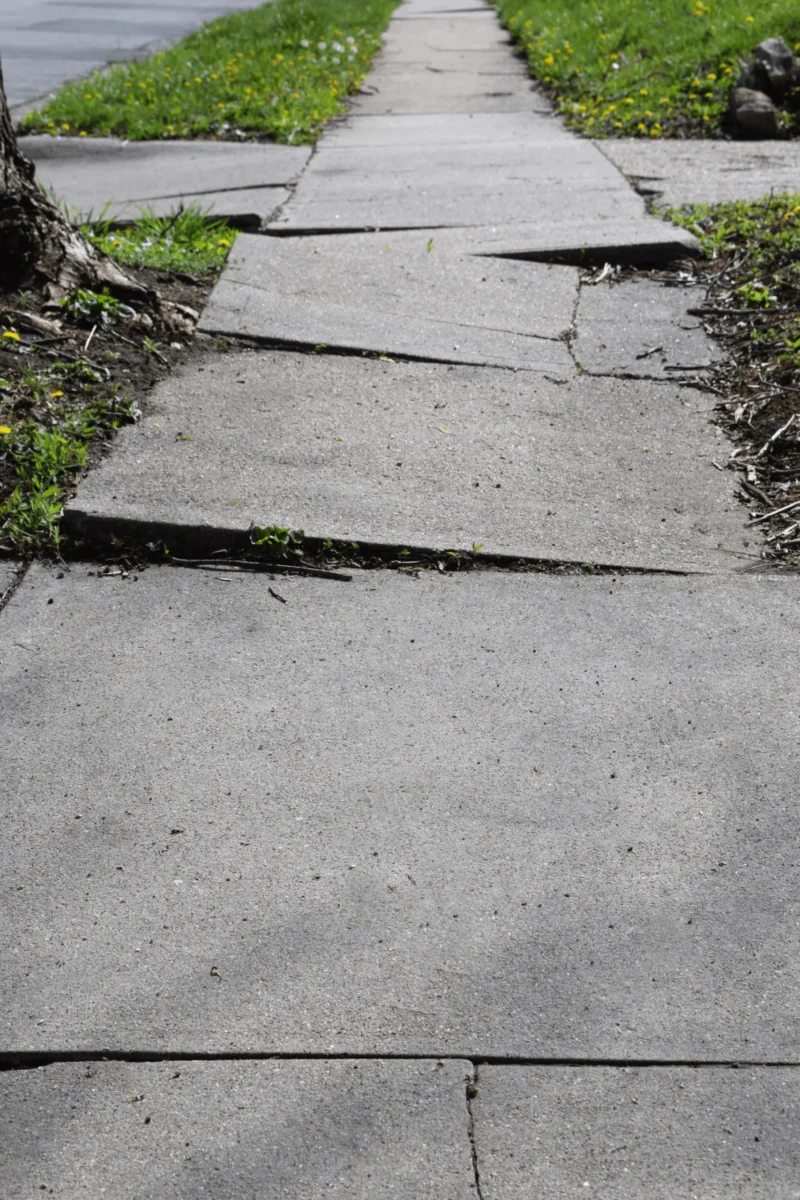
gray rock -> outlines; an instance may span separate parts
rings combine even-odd
[[[756,61],[745,65],[738,77],[735,87],[767,93],[769,89],[769,78],[764,63]]]
[[[755,52],[757,60],[763,63],[772,89],[779,93],[785,91],[789,84],[793,65],[793,53],[783,39],[779,37],[773,37],[764,40],[756,48]]]
[[[749,137],[768,138],[776,137],[778,133],[778,125],[777,116],[773,102],[762,92],[747,88],[736,87],[731,94],[731,107],[732,113],[741,131]]]

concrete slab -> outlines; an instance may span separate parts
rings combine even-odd
[[[570,137],[553,117],[532,112],[420,114],[354,117],[331,130],[299,182],[291,204],[274,225],[275,230],[305,231],[507,224],[552,220],[555,211],[566,220],[580,221],[589,212],[594,220],[638,220],[644,216],[643,202],[592,144]]]
[[[705,288],[669,288],[656,280],[634,279],[615,284],[604,283],[594,286],[583,286],[578,304],[573,352],[577,361],[588,372],[598,374],[616,374],[673,379],[689,376],[723,359],[723,350],[706,335],[701,318],[689,315],[687,310],[704,304]]]
[[[380,62],[398,56],[407,61],[429,61],[437,52],[469,54],[474,58],[476,66],[480,67],[479,59],[484,53],[503,48],[507,61],[511,61],[512,40],[507,30],[503,29],[492,10],[487,8],[484,14],[476,19],[464,20],[460,14],[433,16],[423,22],[417,21],[391,22],[384,36],[384,43]]]
[[[601,265],[607,262],[638,265],[672,262],[676,259],[696,256],[700,252],[696,237],[669,222],[649,217],[636,221],[555,220],[543,222],[440,230],[436,236],[437,245],[446,251],[457,247],[482,256],[514,258],[533,261],[562,262],[585,266]]]
[[[124,219],[135,217],[142,206],[166,213],[184,202],[213,207],[220,215],[257,215],[262,219],[287,199],[284,185],[297,177],[310,157],[311,148],[266,144],[240,144],[221,142],[126,142],[114,139],[53,138],[38,136],[19,139],[22,150],[36,165],[39,180],[79,213],[97,216],[110,201],[107,216]]]
[[[106,1194],[125,1200],[155,1200],[180,1196],[238,1200],[245,1195],[303,1200],[354,1197],[372,1200],[389,1195],[412,1200],[468,1200],[474,1193],[466,1098],[470,1062],[400,1062],[341,1060],[337,1061],[220,1061],[63,1063],[0,1075],[0,1127],[3,1133],[5,1195],[32,1196],[49,1189],[65,1200],[92,1200]]]
[[[342,348],[444,361],[507,366],[545,371],[564,379],[575,372],[563,338],[570,325],[577,293],[577,271],[569,267],[484,259],[461,252],[436,253],[436,231],[422,230],[409,234],[361,234],[344,238],[316,237],[292,239],[243,235],[237,240],[235,255],[215,288],[199,323],[203,331],[264,339],[272,343]]]
[[[472,1103],[481,1192],[483,1200],[561,1200],[566,1196],[668,1200],[680,1195],[708,1200],[792,1200],[797,1197],[800,1162],[796,1133],[800,1110],[800,1075],[796,1069],[720,1068],[481,1067],[478,1092]]]
[[[610,139],[597,144],[604,154],[645,191],[654,193],[659,203],[667,206],[757,199],[772,192],[797,192],[800,175],[800,145],[796,142],[753,142]]]
[[[477,80],[473,72],[461,71],[442,72],[426,67],[387,67],[366,83],[349,104],[354,115],[407,113],[547,111],[545,98],[533,89],[532,82],[522,73],[484,73]]]
[[[702,1061],[797,1061],[800,1042],[800,917],[796,822],[798,677],[790,646],[800,635],[796,580],[512,575],[358,574],[351,584],[285,577],[271,584],[287,602],[276,603],[263,576],[230,578],[165,566],[123,579],[34,567],[0,617],[2,626],[3,796],[0,1043],[6,1052],[357,1053]]]
[[[113,455],[83,481],[68,508],[69,522],[104,533],[134,522],[143,541],[154,537],[153,525],[183,529],[198,525],[240,536],[252,522],[303,528],[308,535],[409,546],[467,549],[480,542],[488,552],[659,569],[735,570],[758,552],[758,539],[744,529],[745,511],[733,496],[733,478],[714,469],[712,459],[725,453],[707,420],[708,398],[665,385],[581,379],[560,386],[530,373],[368,361],[343,357],[247,352],[213,359],[159,384],[146,417],[122,432]]]

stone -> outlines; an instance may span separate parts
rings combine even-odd
[[[301,238],[239,236],[233,258],[214,289],[199,325],[207,333],[256,338],[273,345],[324,347],[441,361],[539,370],[563,379],[575,373],[564,339],[572,319],[579,277],[575,268],[480,258],[458,245],[447,251],[436,249],[437,229],[408,232],[356,234],[345,237],[312,236]]]
[[[470,1200],[475,1195],[466,1096],[472,1069],[469,1061],[370,1061],[366,1060],[302,1061],[65,1062],[0,1074],[0,1139],[4,1147],[3,1190],[7,1196],[38,1196],[50,1190],[62,1200],[92,1200],[105,1194],[119,1200],[159,1200],[180,1195],[205,1200],[239,1200],[244,1196],[279,1196],[284,1200],[372,1200],[383,1195],[405,1200]]]
[[[772,101],[768,96],[761,92],[746,88],[734,88],[731,94],[731,110],[734,118],[742,132],[748,136],[758,138],[769,138],[776,137],[779,129],[776,110]]]
[[[167,565],[105,578],[76,563],[61,580],[50,565],[33,566],[0,616],[3,795],[0,1040],[5,1054],[353,1054],[716,1062],[797,1062],[800,1042],[800,878],[796,829],[800,683],[791,647],[800,637],[796,579],[765,576],[697,577],[354,571],[353,581],[207,573]]]
[[[487,552],[557,561],[588,561],[646,569],[736,571],[758,548],[744,527],[747,511],[734,499],[732,477],[715,469],[713,459],[724,452],[708,420],[713,398],[668,384],[579,377],[560,384],[537,374],[417,363],[385,363],[350,357],[247,352],[207,359],[200,367],[176,373],[157,387],[142,421],[121,431],[114,453],[83,481],[67,508],[68,529],[103,539],[126,530],[139,541],[187,539],[194,529],[207,547],[245,541],[251,522],[303,528],[308,536],[397,546],[469,550],[479,542]]]
[[[758,61],[763,64],[772,90],[778,94],[783,93],[789,85],[794,61],[792,51],[783,39],[779,37],[773,37],[764,40],[756,47],[755,54]]]
[[[671,1200],[678,1196],[748,1200],[788,1200],[797,1195],[800,1161],[796,1132],[800,1115],[800,1081],[797,1070],[762,1067],[605,1067],[577,1064],[570,1066],[480,1066],[473,1106],[475,1147],[483,1200],[560,1200],[567,1196],[600,1196],[615,1200]]]

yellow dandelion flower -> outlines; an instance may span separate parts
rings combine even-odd
[[[16,341],[20,341],[20,336],[16,331],[12,330],[7,330],[3,332],[3,338],[10,340]]]
[[[11,431],[11,427],[7,425],[0,425],[0,436],[8,435]]]
[[[59,398],[64,396],[64,391],[58,390],[50,393],[51,398]]]

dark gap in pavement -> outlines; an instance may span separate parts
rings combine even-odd
[[[245,347],[301,353],[329,354],[403,363],[417,362],[495,370],[527,371],[533,368],[470,362],[460,358],[438,357],[427,354],[415,354],[369,350],[359,347],[340,344],[317,343],[257,335],[252,333],[240,334],[228,331],[216,333],[205,329],[206,336],[213,338],[224,338],[232,343],[238,343]],[[549,344],[557,344],[564,341],[563,337],[543,337],[538,335],[518,334],[503,330],[491,331]],[[457,328],[482,328],[461,323],[452,323]],[[264,291],[268,289],[248,284],[255,291]],[[537,374],[547,374],[542,371],[536,371]]]
[[[311,569],[344,567],[360,569],[393,568],[399,570],[462,571],[466,569],[555,574],[671,576],[686,577],[702,572],[559,559],[539,558],[471,550],[302,536],[299,545],[303,553],[302,560],[282,562],[264,557],[251,542],[249,531],[204,525],[182,525],[85,513],[71,506],[64,514],[63,527],[72,544],[62,550],[65,557],[74,562],[130,561],[141,564],[168,563],[171,555],[191,559],[217,555],[220,568],[225,567],[227,554],[239,561],[250,554],[253,571],[297,573],[304,565]],[[265,515],[264,527],[270,523]]]
[[[479,1200],[482,1200],[483,1195],[481,1185],[478,1155],[475,1137],[475,1122],[472,1101],[477,1095],[479,1083],[479,1065],[474,1063],[474,1073],[472,1079],[467,1078],[466,1085],[467,1128],[471,1154],[475,1190]]]
[[[510,1057],[459,1053],[338,1052],[172,1052],[106,1050],[65,1052],[27,1051],[0,1053],[0,1071],[6,1072],[33,1069],[59,1063],[117,1061],[132,1063],[242,1061],[333,1061],[337,1060],[413,1062],[420,1061],[470,1061],[475,1069],[475,1083],[481,1066],[574,1068],[582,1070],[589,1068],[681,1068],[701,1070],[706,1069],[800,1069],[800,1062],[761,1060],[697,1060],[675,1059]]]

